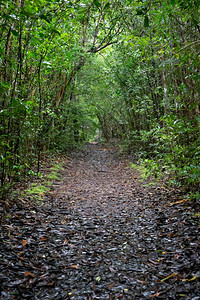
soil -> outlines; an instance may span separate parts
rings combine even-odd
[[[89,299],[185,299],[196,300],[200,299],[199,236],[199,214],[195,205],[191,201],[187,201],[178,190],[170,190],[160,184],[145,186],[139,179],[140,175],[137,170],[130,168],[130,158],[119,155],[118,149],[89,144],[82,152],[73,154],[65,159],[62,174],[62,180],[55,182],[50,192],[40,204],[33,201],[22,201],[15,199],[12,206],[6,201],[2,202],[1,207],[6,213],[1,225],[0,238],[0,299],[33,299],[37,300],[54,299],[76,299],[80,300]]]

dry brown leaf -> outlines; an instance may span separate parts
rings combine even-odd
[[[136,279],[137,282],[143,284],[148,284],[148,282],[147,281],[143,281]]]
[[[158,265],[159,263],[154,261],[150,259],[149,258],[149,262],[150,262],[155,265]]]
[[[183,199],[185,200],[181,200],[174,202],[168,203],[170,206],[175,205],[181,203],[183,203],[189,200],[190,199]]]
[[[157,297],[161,294],[158,292],[154,294],[149,296],[151,298]]]
[[[174,235],[174,233],[168,233],[169,237],[173,237]]]
[[[77,265],[71,265],[66,267],[69,268],[78,269],[80,267]]]
[[[111,283],[107,285],[107,288],[111,289],[111,287],[112,289],[115,284],[113,283]]]
[[[20,256],[21,257],[17,257],[22,261],[25,261],[26,259],[25,258]]]
[[[28,240],[23,240],[22,243],[23,247],[24,246],[28,243]]]
[[[36,277],[35,276],[33,273],[26,271],[28,272],[24,272],[24,275],[32,277]]]

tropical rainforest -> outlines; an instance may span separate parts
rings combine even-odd
[[[200,0],[0,0],[0,296],[2,300],[20,299],[44,300],[55,299],[94,300],[136,299],[199,300],[200,280],[199,233],[200,163]]]

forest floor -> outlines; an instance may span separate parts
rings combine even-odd
[[[195,300],[200,299],[200,276],[198,244],[199,214],[193,204],[185,199],[180,192],[167,189],[160,184],[149,185],[139,180],[140,175],[137,170],[130,168],[130,159],[119,155],[118,150],[112,147],[103,148],[103,146],[90,144],[86,147],[84,151],[65,158],[61,181],[55,181],[50,191],[40,203],[32,201],[14,201],[12,207],[7,203],[7,214],[1,226],[0,237],[0,299],[37,299],[41,300],[50,299],[104,299],[186,299]]]

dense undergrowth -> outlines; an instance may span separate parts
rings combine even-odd
[[[166,123],[162,128],[157,128],[147,132],[141,132],[139,136],[135,135],[133,140],[126,140],[122,147],[133,154],[133,155],[138,161],[141,166],[145,167],[146,174],[151,175],[157,179],[164,179],[167,184],[181,187],[186,192],[190,193],[190,197],[194,200],[200,200],[200,138],[198,130],[198,127],[192,126],[191,122],[185,119],[185,118],[178,120],[173,115],[162,120]],[[138,144],[134,146],[134,140],[137,138]],[[198,117],[197,123],[200,121]],[[134,151],[131,149],[135,147]]]

